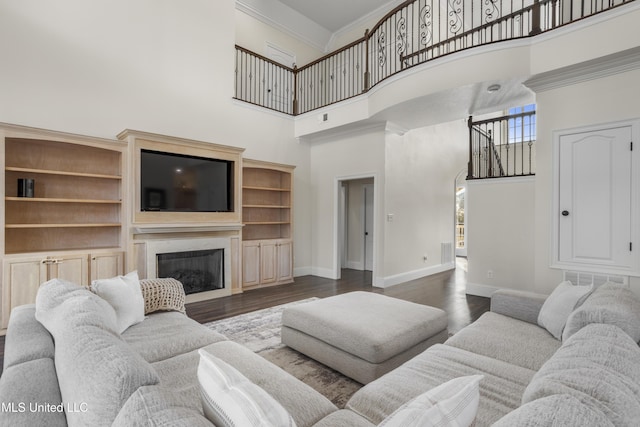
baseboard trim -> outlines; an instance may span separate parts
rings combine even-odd
[[[455,269],[455,263],[449,263],[447,264],[442,264],[421,269],[415,270],[386,277],[378,277],[374,280],[373,287],[385,288],[401,284],[413,280],[439,273]]]
[[[357,270],[361,270],[360,271],[364,270],[364,266],[362,262],[360,261],[347,261],[346,266],[346,268]]]
[[[335,271],[332,269],[316,267],[311,267],[311,273],[309,274],[316,276],[329,279],[336,280],[339,278],[335,276]]]
[[[470,283],[468,282],[466,286],[466,294],[471,295],[485,297],[489,298],[493,293],[501,288],[496,287],[482,284]]]
[[[313,269],[312,267],[308,266],[304,267],[300,267],[294,268],[294,269],[293,273],[294,277],[299,277],[303,276],[312,275]]]

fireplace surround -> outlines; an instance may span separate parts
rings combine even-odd
[[[139,264],[144,263],[143,269],[147,278],[172,277],[182,282],[187,296],[187,302],[191,302],[231,295],[231,263],[231,238],[227,236],[219,237],[207,237],[175,238],[163,235],[137,243],[143,247],[138,247],[139,257]]]

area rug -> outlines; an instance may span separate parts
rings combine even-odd
[[[224,335],[231,340],[240,343],[281,368],[310,386],[326,397],[338,407],[342,409],[351,396],[363,385],[290,348],[281,343],[280,333],[282,313],[287,306],[313,301],[318,298],[312,298],[252,312],[205,324],[209,328]]]

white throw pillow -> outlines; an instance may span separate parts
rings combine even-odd
[[[479,383],[485,377],[482,375],[472,375],[453,379],[430,390],[420,395],[402,406],[380,423],[378,427],[427,427],[431,426],[452,427],[469,427],[474,421],[477,413],[479,402]]]
[[[233,367],[200,348],[200,360],[197,372],[201,393],[204,414],[216,427],[233,427],[237,426],[250,427],[256,426],[265,427],[295,427],[295,423],[290,414],[270,395],[263,389],[249,380]]]
[[[574,285],[569,281],[564,281],[558,285],[545,301],[538,315],[538,325],[544,328],[558,340],[562,340],[562,333],[566,324],[568,317],[579,304],[580,301],[592,291],[592,286],[578,286]]]
[[[93,280],[91,287],[92,291],[107,301],[116,311],[119,333],[121,333],[131,326],[144,320],[144,300],[141,290],[137,271],[134,271],[124,276],[119,276],[107,279]]]

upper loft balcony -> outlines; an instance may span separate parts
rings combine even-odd
[[[470,114],[479,114],[533,102],[533,92],[523,84],[528,79],[547,70],[536,58],[551,54],[547,46],[562,48],[561,43],[550,39],[566,34],[560,29],[588,28],[596,17],[624,16],[626,8],[636,13],[640,8],[635,0],[515,0],[508,2],[497,0],[408,0],[391,11],[361,38],[342,48],[304,66],[290,68],[236,45],[235,99],[296,117],[296,137],[305,137],[356,123],[390,121],[405,129],[445,120],[465,117]],[[574,64],[625,49],[624,43],[619,43],[617,48],[599,51],[588,44],[580,48],[593,51],[593,55],[569,54]],[[502,97],[487,97],[486,87],[498,83],[504,90]],[[559,68],[573,64],[559,59],[549,66]],[[638,46],[638,40],[626,40],[629,48]],[[456,112],[446,118],[445,108]],[[340,114],[332,114],[337,107],[341,109]]]

